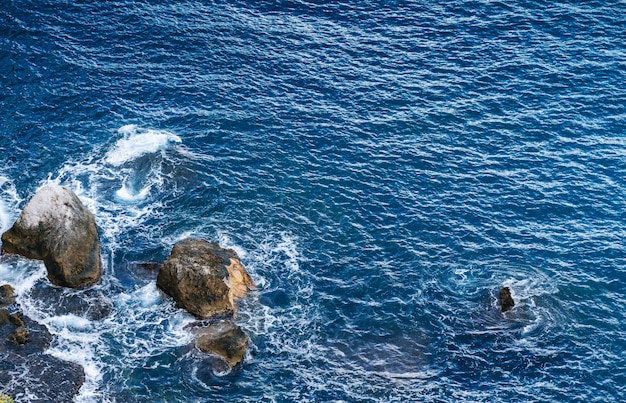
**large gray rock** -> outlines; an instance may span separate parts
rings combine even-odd
[[[213,315],[236,311],[236,301],[244,297],[249,290],[254,289],[255,285],[234,251],[222,248],[216,243],[200,239],[188,238],[177,243],[173,248],[170,256],[160,269],[157,278],[157,286],[173,298],[177,306],[184,309],[199,318],[209,318]]]
[[[2,253],[18,254],[31,259],[43,260],[48,272],[48,277],[54,285],[76,288],[88,286],[99,281],[102,274],[102,266],[97,228],[94,217],[71,190],[57,185],[47,185],[39,190],[27,204],[13,227],[2,235]]]

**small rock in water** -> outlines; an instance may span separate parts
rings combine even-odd
[[[244,360],[247,348],[249,343],[249,339],[245,332],[237,325],[230,320],[214,323],[206,327],[194,328],[190,331],[196,336],[196,346],[200,351],[218,356],[226,362],[230,368],[234,368]]]
[[[5,284],[5,285],[0,286],[0,306],[10,305],[10,304],[14,303],[16,299],[14,294],[15,292],[14,288],[10,285],[9,284]]]
[[[511,293],[509,287],[504,287],[500,290],[499,295],[499,300],[501,307],[501,311],[504,312],[509,311],[515,304],[515,303],[511,295]]]
[[[23,326],[20,326],[9,335],[7,339],[10,342],[17,345],[25,344],[28,340],[29,331]]]

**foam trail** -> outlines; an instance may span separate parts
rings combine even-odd
[[[7,211],[7,209],[4,203],[0,199],[0,232],[4,232],[9,226],[9,215]]]
[[[0,175],[0,232],[4,232],[11,226],[13,215],[12,213],[17,207],[21,201],[17,194],[17,192],[11,181],[6,176]],[[10,205],[7,205],[7,201],[9,201]],[[11,204],[13,208],[10,207]]]
[[[109,164],[115,166],[119,166],[127,162],[138,158],[143,155],[157,152],[165,148],[172,143],[181,143],[182,141],[178,136],[166,131],[146,129],[141,128],[135,125],[127,125],[120,128],[117,132],[125,136],[124,138],[118,141],[115,145],[105,156],[105,161]]]

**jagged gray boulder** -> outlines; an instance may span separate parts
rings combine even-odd
[[[102,265],[97,227],[92,213],[84,206],[75,193],[64,187],[53,185],[47,185],[39,190],[27,204],[12,228],[2,235],[2,253],[18,254],[30,259],[43,260],[48,272],[48,277],[54,285],[75,288],[89,286],[99,281],[102,274]]]

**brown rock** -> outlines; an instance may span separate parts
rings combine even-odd
[[[99,281],[102,273],[102,267],[97,229],[94,217],[71,190],[57,185],[49,185],[40,189],[27,204],[13,227],[2,235],[2,253],[18,254],[31,259],[43,260],[48,271],[48,277],[54,285],[76,288],[90,285]]]
[[[235,367],[244,360],[249,341],[248,337],[242,329],[231,321],[221,321],[202,328],[195,328],[191,331],[196,335],[196,345],[199,350],[203,352],[218,356],[228,363],[231,368]]]
[[[29,333],[28,331],[24,326],[20,326],[8,336],[7,340],[12,343],[15,344],[25,344],[28,340]]]
[[[19,327],[23,327],[24,326],[24,322],[22,318],[16,314],[13,314],[9,315],[9,321],[15,325]]]
[[[501,307],[501,311],[504,312],[509,311],[515,304],[515,303],[511,295],[511,293],[509,287],[504,287],[500,290],[499,295],[499,300]]]
[[[3,324],[10,323],[11,314],[10,314],[8,310],[4,309],[0,309],[0,324]]]
[[[10,304],[14,303],[16,299],[14,293],[15,295],[15,291],[14,289],[11,285],[7,284],[0,286],[0,306],[10,305]]]
[[[208,318],[214,315],[236,311],[236,300],[244,297],[248,291],[255,288],[253,281],[243,267],[236,253],[232,250],[222,248],[216,243],[200,239],[187,238],[177,243],[173,248],[170,256],[160,269],[157,278],[157,286],[173,298],[177,306],[184,309],[199,318]]]

